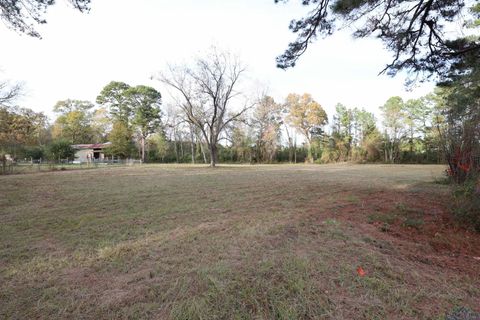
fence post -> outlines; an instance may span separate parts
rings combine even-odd
[[[1,157],[2,165],[2,174],[6,174],[6,157],[2,155]]]

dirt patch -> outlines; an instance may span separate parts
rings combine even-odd
[[[362,234],[381,241],[387,241],[395,247],[398,254],[423,263],[449,269],[456,273],[466,273],[480,276],[480,261],[476,258],[480,257],[480,235],[455,225],[449,210],[449,196],[441,198],[434,197],[430,194],[386,191],[376,191],[374,196],[370,195],[364,196],[360,190],[355,196],[359,198],[355,203],[339,200],[327,208],[326,212],[334,212],[331,216],[323,214],[322,221],[328,217],[333,217],[341,221],[351,223]]]

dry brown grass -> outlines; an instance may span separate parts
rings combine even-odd
[[[431,183],[444,171],[442,166],[325,165],[222,166],[216,169],[194,166],[151,165],[139,167],[56,172],[0,177],[0,318],[59,318],[116,319],[121,318],[188,319],[438,319],[455,306],[465,306],[478,311],[480,303],[480,260],[480,237],[459,228],[450,222],[448,208],[448,186]],[[367,275],[360,278],[355,270],[360,265]]]

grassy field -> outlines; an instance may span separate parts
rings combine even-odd
[[[449,187],[434,181],[442,177],[443,166],[323,165],[223,166],[213,169],[197,166],[145,165],[133,167],[105,168],[5,176],[0,177],[0,319],[135,319],[142,318],[165,319],[443,319],[446,313],[460,305],[480,312],[480,237],[455,226],[449,218]]]

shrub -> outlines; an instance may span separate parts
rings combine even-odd
[[[455,187],[454,194],[455,201],[454,214],[456,219],[461,223],[474,229],[478,232],[480,232],[480,174],[470,176],[470,177],[462,184]]]
[[[75,154],[75,150],[72,147],[69,141],[65,140],[56,140],[58,141],[53,141],[48,147],[48,159],[56,161],[62,159],[71,159],[73,160]]]
[[[44,158],[45,154],[45,151],[43,147],[41,146],[35,146],[31,147],[26,147],[24,153],[24,157],[28,159],[33,158],[31,159],[37,160],[41,158]]]

